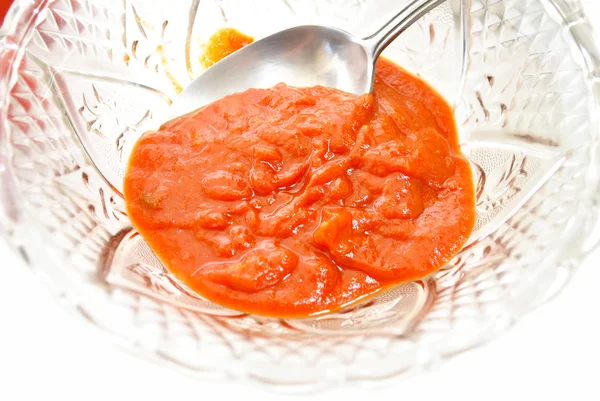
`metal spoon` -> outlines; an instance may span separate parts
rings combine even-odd
[[[239,50],[212,66],[189,85],[175,100],[167,112],[169,119],[186,114],[229,94],[245,91],[250,88],[268,88],[282,82],[291,86],[304,87],[320,85],[337,89],[358,95],[370,92],[373,86],[375,62],[383,50],[398,36],[425,14],[441,4],[446,0],[411,0],[392,18],[382,27],[374,33],[362,39],[357,38],[349,33],[336,28],[323,26],[299,26],[284,30],[259,40]]]

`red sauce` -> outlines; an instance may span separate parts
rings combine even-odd
[[[430,86],[384,58],[378,62],[374,94],[357,96],[322,87],[294,88],[282,84],[270,89],[254,89],[225,97],[197,111],[164,124],[158,131],[145,134],[134,147],[125,179],[125,198],[132,223],[171,272],[207,299],[234,309],[270,316],[299,317],[340,308],[396,284],[422,278],[442,267],[463,245],[473,229],[475,217],[473,182],[469,163],[461,153],[451,108]]]

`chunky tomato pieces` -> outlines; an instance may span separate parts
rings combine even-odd
[[[134,147],[125,179],[125,194],[129,216],[137,229],[169,270],[205,298],[234,309],[272,316],[295,317],[335,310],[392,285],[424,277],[440,268],[464,245],[475,223],[474,191],[469,163],[461,153],[451,108],[433,89],[391,62],[379,60],[374,94],[357,96],[322,87],[294,88],[282,84],[270,89],[253,89],[223,98],[195,112],[164,124],[158,131],[145,134]]]

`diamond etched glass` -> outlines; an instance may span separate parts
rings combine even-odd
[[[215,30],[229,25],[257,38],[291,26],[308,23],[333,25],[360,35],[398,6],[398,1],[336,0],[207,0],[154,1],[130,0],[17,0],[0,32],[0,232],[73,312],[111,333],[137,353],[204,377],[225,377],[296,389],[313,389],[351,381],[383,381],[417,367],[422,367],[489,339],[558,291],[598,240],[599,147],[597,114],[600,91],[597,51],[589,33],[591,29],[576,0],[450,0],[427,15],[392,44],[383,54],[427,80],[454,105],[462,146],[472,165],[477,191],[477,226],[464,249],[435,275],[404,285],[348,310],[315,318],[286,320],[262,318],[223,308],[198,296],[164,268],[128,221],[121,193],[123,173],[131,147],[143,132],[157,127],[166,109],[183,87],[201,73],[202,46]]]

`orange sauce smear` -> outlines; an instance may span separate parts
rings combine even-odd
[[[253,38],[242,33],[232,28],[224,28],[217,31],[210,37],[200,61],[203,67],[208,68],[227,56],[232,53],[253,42]]]

